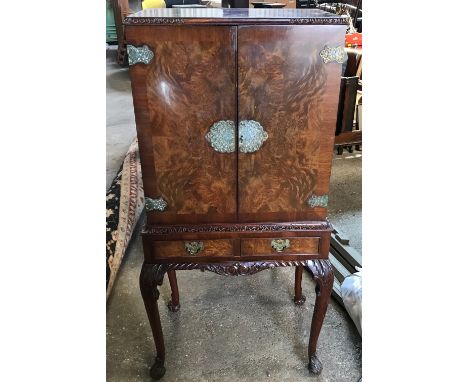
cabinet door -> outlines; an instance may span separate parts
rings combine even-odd
[[[145,197],[152,199],[147,206],[147,223],[188,223],[236,221],[237,160],[235,149],[231,152],[216,152],[206,137],[212,125],[219,121],[236,121],[236,84],[235,53],[236,39],[235,28],[222,26],[209,27],[169,26],[127,26],[126,31],[127,42],[134,51],[130,56],[130,71],[139,144],[140,148]]]
[[[238,173],[239,181],[239,220],[244,221],[293,221],[322,219],[326,217],[326,207],[333,150],[341,71],[341,64],[336,62],[325,63],[320,54],[325,47],[343,47],[345,26],[311,25],[291,26],[243,26],[238,28],[238,81],[239,147]]]

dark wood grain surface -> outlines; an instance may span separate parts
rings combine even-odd
[[[320,220],[327,216],[326,208],[321,207],[312,208],[306,203],[311,195],[328,195],[340,80],[341,64],[335,63],[324,64],[319,52],[326,46],[343,46],[345,27],[337,26],[239,26],[238,31],[238,84],[239,120],[254,120],[260,123],[268,134],[268,138],[261,148],[253,153],[239,153],[238,170],[239,186],[239,220],[251,222],[269,221]]]
[[[185,27],[173,28],[165,26],[128,27],[127,40],[129,44],[139,46],[145,44],[154,52],[154,58],[148,65],[138,64],[131,66],[130,71],[138,135],[140,148],[145,196],[153,198],[163,197],[169,204],[164,212],[155,211],[147,214],[148,223],[220,222],[236,220],[236,153],[220,153],[213,150],[205,136],[214,122],[228,119],[236,121],[235,47],[236,41],[235,28],[225,27]]]

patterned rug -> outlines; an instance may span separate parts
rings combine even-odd
[[[144,197],[140,162],[137,139],[135,139],[130,146],[123,163],[106,194],[106,293],[107,299],[112,289],[115,279],[134,229],[144,207]]]

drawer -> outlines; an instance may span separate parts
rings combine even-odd
[[[152,254],[156,257],[226,257],[233,256],[233,240],[201,240],[199,241],[156,241],[152,242]]]
[[[319,254],[319,244],[320,238],[316,237],[296,237],[292,238],[285,238],[245,239],[241,240],[241,256],[247,256],[276,255],[280,254],[293,255],[302,255]]]

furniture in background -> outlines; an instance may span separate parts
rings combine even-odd
[[[172,5],[172,8],[207,8],[207,6],[206,5],[198,4],[183,4],[177,5],[179,4],[176,4]]]
[[[166,8],[181,7],[195,7],[202,6],[199,0],[166,0]]]
[[[146,224],[142,231],[144,258],[140,278],[140,288],[152,330],[157,352],[150,374],[157,380],[164,375],[165,348],[158,305],[159,289],[167,272],[172,292],[170,311],[180,309],[176,271],[198,269],[224,275],[248,275],[276,267],[295,266],[295,304],[302,305],[305,301],[301,287],[303,267],[309,267],[316,283],[316,294],[308,347],[308,369],[316,375],[323,369],[316,353],[318,339],[333,287],[333,272],[328,258],[332,228],[327,219],[327,206],[342,64],[345,58],[343,46],[346,27],[344,18],[318,10],[274,9],[153,9],[129,16],[125,22],[131,81],[146,203]]]
[[[359,77],[354,76],[352,77],[342,77],[341,82],[338,114],[337,118],[335,146],[339,155],[343,154],[343,149],[346,148],[351,154],[353,151],[353,147],[359,150],[362,142],[362,133],[355,121],[357,90]]]
[[[284,3],[261,1],[253,1],[255,2],[251,2],[254,8],[284,8],[286,4]]]
[[[117,63],[122,66],[127,64],[127,54],[124,28],[123,21],[127,15],[131,13],[128,2],[128,0],[112,0],[113,4],[114,13],[114,17],[117,35],[118,45],[117,59]]]
[[[343,149],[347,149],[351,154],[354,149],[360,150],[362,142],[362,127],[359,120],[357,111],[358,105],[358,93],[360,97],[362,86],[362,49],[358,48],[345,48],[347,55],[346,69],[341,79],[340,94],[335,136],[335,146],[339,155],[343,154]]]
[[[250,7],[259,8],[296,8],[296,0],[249,0],[249,5]]]
[[[114,11],[113,7],[112,0],[106,0],[106,43],[113,43],[117,42],[117,35],[114,17]]]
[[[296,0],[296,8],[316,8],[324,10],[333,13],[338,13],[336,8],[341,8],[342,10],[346,10],[349,15],[351,19],[350,21],[353,26],[358,32],[362,32],[362,0],[344,0],[339,2],[335,2],[327,0]],[[347,32],[351,33],[350,31]]]
[[[221,3],[222,8],[249,8],[249,0],[222,0]]]
[[[296,0],[296,8],[316,8],[317,4],[317,0]]]

